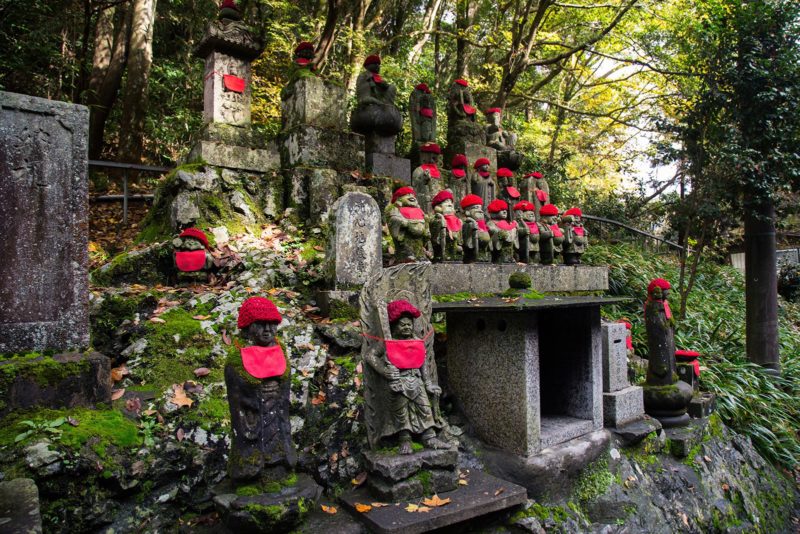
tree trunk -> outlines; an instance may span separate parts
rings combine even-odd
[[[430,0],[423,19],[423,30],[424,32],[412,49],[407,60],[409,64],[415,64],[421,55],[424,47],[430,38],[430,33],[437,25],[439,18],[440,9],[443,4],[442,0]]]
[[[335,40],[335,32],[340,10],[342,4],[342,0],[327,0],[327,6],[328,8],[325,25],[318,44],[314,59],[314,65],[319,69],[323,66],[326,61]]]
[[[154,20],[156,5],[156,0],[134,0],[131,28],[130,48],[120,130],[121,138],[120,154],[125,161],[136,163],[142,159],[144,122],[146,112],[147,92],[150,70],[152,63],[152,52]]]

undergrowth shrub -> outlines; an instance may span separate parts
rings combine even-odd
[[[702,352],[701,363],[705,368],[701,375],[702,387],[717,394],[717,410],[729,426],[750,437],[762,455],[790,469],[800,464],[800,315],[800,304],[779,300],[779,327],[782,373],[780,378],[769,377],[759,366],[748,361],[745,352],[745,304],[744,279],[736,269],[701,260],[694,287],[688,298],[686,318],[676,326],[676,347]],[[586,264],[609,265],[609,294],[634,298],[631,302],[603,307],[603,315],[612,321],[626,316],[632,324],[633,343],[637,354],[647,356],[646,336],[642,310],[648,282],[655,277],[663,277],[670,281],[674,288],[671,298],[673,312],[677,314],[679,306],[677,287],[679,276],[679,265],[676,257],[649,254],[629,245],[593,245],[582,258]]]

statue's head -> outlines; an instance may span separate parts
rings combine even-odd
[[[500,127],[502,118],[502,108],[493,107],[488,109],[484,112],[488,123],[493,126]]]
[[[579,225],[581,222],[582,212],[578,207],[573,207],[565,211],[563,221],[566,223]]]
[[[503,220],[507,219],[508,213],[508,204],[504,200],[500,199],[496,199],[489,203],[488,208],[489,213],[492,220]]]
[[[662,278],[656,278],[651,281],[647,289],[649,298],[653,300],[668,300],[669,293],[671,289],[670,283],[666,280]]]
[[[436,213],[440,213],[444,215],[450,215],[455,213],[454,202],[452,192],[447,189],[438,192],[431,201],[431,205]]]
[[[401,207],[419,207],[414,189],[408,186],[397,188],[392,196],[391,203]]]
[[[438,144],[430,142],[425,144],[420,147],[420,152],[421,158],[423,163],[431,163],[435,164],[438,163],[438,158],[441,153],[441,149]]]
[[[458,179],[463,179],[466,175],[466,169],[468,165],[468,160],[465,155],[461,154],[456,154],[453,158],[451,164],[451,171],[454,177]]]
[[[551,204],[546,204],[541,207],[539,213],[543,221],[549,224],[553,224],[558,216],[558,209],[555,205]]]
[[[305,66],[309,64],[313,58],[315,53],[314,46],[311,42],[303,41],[297,45],[294,51],[294,60],[296,64],[301,66]]]
[[[510,169],[503,167],[502,167],[497,170],[497,177],[500,178],[504,178],[509,179],[513,178],[513,173]]]
[[[223,0],[220,5],[219,10],[219,20],[226,19],[237,21],[242,19],[241,12],[236,4],[235,0]]]
[[[460,204],[466,216],[475,220],[484,220],[483,203],[481,197],[470,193],[463,198]]]
[[[387,306],[387,312],[390,325],[391,334],[393,339],[411,339],[414,335],[414,319],[421,317],[420,311],[407,300],[396,300],[391,302]]]
[[[208,239],[204,232],[196,228],[192,227],[183,230],[178,236],[182,243],[181,248],[189,250],[199,250],[205,248],[210,248]]]
[[[516,219],[528,222],[535,222],[535,207],[530,201],[524,200],[517,203],[514,207],[514,211]]]
[[[371,72],[376,74],[380,72],[381,58],[377,55],[369,55],[365,60],[363,65],[365,69]]]
[[[469,86],[467,80],[463,79],[455,79],[451,91],[455,91],[459,92],[467,90]]]
[[[431,94],[431,90],[430,89],[426,83],[419,83],[419,84],[415,86],[415,90],[419,91],[419,92],[427,94]]]
[[[489,178],[491,174],[489,169],[490,165],[490,162],[488,158],[480,158],[476,160],[473,166],[476,171],[481,177],[485,178]]]
[[[252,344],[258,346],[271,346],[276,344],[276,335],[278,326],[282,318],[275,304],[268,299],[261,297],[253,297],[244,301],[239,310],[237,324],[243,335]]]

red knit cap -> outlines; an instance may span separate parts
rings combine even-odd
[[[432,143],[427,143],[421,146],[420,149],[421,152],[433,153],[437,154],[441,154],[441,149],[439,145],[431,142]]]
[[[538,179],[543,177],[542,173],[537,171],[533,172],[532,172],[525,175],[525,178],[531,177],[536,178]]]
[[[570,215],[580,217],[582,217],[582,211],[577,207],[572,207],[565,212],[564,215]]]
[[[235,1],[233,0],[223,0],[220,5],[220,9],[232,9],[234,10],[239,11]]]
[[[468,82],[466,80],[462,79],[458,79],[454,80],[454,83],[458,84],[464,87],[466,87],[468,86]]]
[[[487,115],[494,113],[502,113],[502,109],[497,107],[494,107],[487,109],[484,113]]]
[[[244,301],[240,307],[237,324],[240,329],[244,328],[257,321],[263,321],[277,324],[281,322],[282,318],[275,304],[269,299],[262,297],[251,297]]]
[[[657,287],[663,290],[667,289],[671,289],[670,283],[666,280],[662,278],[656,278],[651,281],[647,288],[648,293],[652,293],[653,290]]]
[[[314,46],[311,42],[303,41],[298,44],[295,49],[294,52],[296,54],[302,51],[307,50],[314,50]]]
[[[377,55],[369,55],[365,60],[363,64],[366,68],[367,65],[374,64],[380,64],[381,60],[379,56]]]
[[[680,349],[682,350],[676,350],[675,355],[675,356],[680,358],[680,357],[688,359],[689,358],[696,358],[701,356],[700,352],[695,351],[687,350]]]
[[[462,154],[456,154],[453,158],[451,163],[451,167],[468,166],[468,160],[466,156]]]
[[[553,216],[558,215],[558,209],[555,205],[551,204],[546,204],[539,209],[539,214],[543,216]]]
[[[617,319],[617,323],[624,324],[626,328],[626,329],[631,330],[632,328],[632,327],[631,323],[624,319],[619,319],[618,321]]]
[[[408,316],[412,318],[417,318],[421,316],[420,311],[409,302],[406,300],[396,300],[391,302],[387,306],[387,313],[390,324],[395,322],[404,316]]]
[[[425,83],[421,83],[415,86],[416,91],[417,90],[430,94],[431,92],[428,86]]]
[[[415,192],[413,188],[409,186],[405,186],[397,189],[394,193],[391,199],[391,203],[395,203],[395,201],[401,197],[411,194],[411,195],[415,195]]]
[[[460,205],[463,210],[467,208],[476,205],[483,205],[483,201],[481,197],[477,195],[473,194],[468,194],[461,200]]]
[[[180,234],[179,237],[191,237],[196,239],[202,242],[205,248],[210,248],[209,245],[208,239],[205,233],[195,227],[184,229]]]
[[[532,211],[536,208],[535,207],[532,203],[526,200],[523,200],[514,205],[514,210],[517,211]]]
[[[453,195],[449,190],[445,189],[436,194],[431,201],[431,206],[434,207],[440,204],[446,200],[453,200]]]
[[[504,200],[496,199],[489,203],[487,210],[491,213],[497,213],[503,210],[508,210],[508,204]]]
[[[500,177],[513,177],[513,173],[510,169],[506,168],[499,168],[497,171],[497,176]]]
[[[476,160],[473,166],[476,169],[482,166],[491,164],[490,160],[486,158],[478,158],[480,159]]]

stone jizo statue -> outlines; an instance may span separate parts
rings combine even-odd
[[[488,223],[488,228],[491,238],[492,263],[514,263],[514,253],[516,248],[518,248],[517,231],[517,223],[507,221],[508,215],[508,205],[504,200],[496,199],[489,204],[488,209],[490,216]]]
[[[517,203],[514,207],[514,212],[516,221],[519,246],[517,254],[518,261],[522,263],[538,263],[539,259],[539,244],[540,236],[539,227],[535,219],[535,208],[533,204],[526,199]]]
[[[523,159],[522,155],[516,151],[517,135],[504,130],[501,125],[502,115],[502,108],[493,107],[485,111],[485,115],[488,123],[486,127],[486,142],[487,146],[497,149],[497,154],[498,166],[507,168],[513,171],[517,170],[521,166]]]
[[[521,195],[516,186],[513,173],[509,168],[502,167],[497,170],[497,181],[499,192],[499,198],[505,201],[510,206],[519,201]],[[514,219],[513,215],[513,211],[509,210],[508,217],[509,221]]]
[[[430,233],[424,212],[419,206],[414,189],[410,187],[401,187],[395,191],[390,202],[385,211],[385,215],[393,241],[395,250],[395,262],[400,263],[429,261],[430,255]]]
[[[437,121],[435,99],[426,83],[419,83],[411,93],[409,99],[409,114],[412,130],[412,143],[418,143],[435,142]]]
[[[547,204],[538,209],[539,217],[538,224],[540,236],[540,256],[541,264],[546,265],[551,265],[557,261],[557,255],[561,249],[561,242],[563,242],[563,234],[555,222],[558,214],[558,209],[555,205]],[[554,242],[556,238],[556,230],[558,230],[558,248]]]
[[[196,228],[187,228],[180,233],[172,242],[174,253],[174,262],[177,270],[183,273],[190,273],[209,270],[213,265],[213,258],[209,252],[209,242],[207,237],[204,232]]]
[[[226,19],[236,21],[242,20],[242,15],[239,9],[234,0],[223,0],[220,6],[219,11],[218,18],[221,20]]]
[[[483,200],[478,195],[470,194],[463,198],[460,204],[465,217],[461,232],[462,236],[463,258],[464,263],[473,263],[477,261],[486,262],[490,260],[491,244],[491,238],[487,224],[484,218],[483,205]]]
[[[419,310],[406,300],[396,300],[389,303],[386,307],[392,337],[374,345],[364,353],[364,360],[371,370],[368,376],[371,404],[367,409],[374,412],[372,419],[378,441],[396,439],[398,443],[398,454],[408,455],[413,452],[412,439],[417,436],[424,447],[431,449],[450,449],[451,445],[439,439],[436,434],[440,427],[436,420],[435,414],[441,389],[430,371],[433,364],[433,354],[427,351],[425,338],[433,334],[432,330],[424,334],[424,339],[415,338],[415,322],[421,315]]]
[[[494,197],[496,190],[496,185],[491,176],[490,167],[491,163],[488,158],[478,158],[473,165],[474,172],[470,182],[470,193],[479,196],[484,204],[488,204]]]
[[[463,79],[456,79],[451,86],[448,97],[448,146],[462,146],[465,141],[485,146],[485,130],[476,120],[476,106],[468,82]]]
[[[588,233],[582,223],[582,213],[579,208],[574,207],[567,210],[562,217],[561,226],[564,237],[562,256],[566,265],[575,265],[580,264],[581,255],[585,252],[588,246]]]
[[[457,260],[462,258],[461,233],[463,222],[455,213],[455,208],[453,194],[446,189],[437,194],[430,203],[434,212],[431,218],[430,229],[433,252],[433,262],[441,262],[447,260]]]
[[[268,299],[261,297],[253,297],[244,301],[239,310],[238,325],[243,337],[251,344],[240,349],[240,356],[231,356],[226,363],[224,375],[231,414],[232,437],[229,461],[229,474],[234,481],[275,480],[285,477],[294,467],[297,460],[296,453],[291,437],[291,429],[289,417],[289,366],[283,350],[276,337],[278,326],[282,318],[276,306]]]
[[[378,55],[370,55],[364,62],[364,69],[359,75],[356,82],[356,92],[357,102],[356,107],[351,117],[351,127],[354,132],[366,135],[372,134],[384,137],[390,137],[396,135],[402,129],[402,117],[395,104],[396,88],[380,76],[380,69],[381,61]]]
[[[420,153],[421,165],[412,172],[412,186],[415,190],[418,202],[426,212],[430,213],[431,208],[430,203],[433,197],[442,190],[445,189],[438,164],[438,160],[441,150],[438,144],[434,143],[426,143],[420,147]]]
[[[455,200],[459,201],[468,194],[468,188],[467,169],[469,165],[467,157],[462,154],[456,154],[452,159],[451,164],[451,168],[446,185],[452,192]]]

